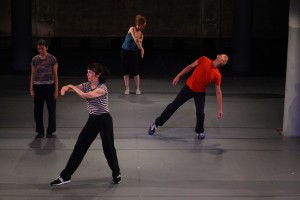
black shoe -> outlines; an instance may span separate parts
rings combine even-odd
[[[119,174],[118,176],[114,177],[113,178],[113,183],[116,184],[120,184],[121,182],[121,175]]]
[[[46,134],[46,138],[56,138],[56,135],[52,134]]]
[[[60,176],[49,184],[52,186],[57,186],[69,183],[71,182],[70,178],[69,180],[63,180]]]
[[[154,122],[149,128],[148,133],[149,135],[153,135],[157,129],[157,126]]]
[[[205,134],[203,133],[197,133],[197,138],[200,140],[204,140],[205,138]]]
[[[34,137],[37,138],[44,138],[44,134],[43,133],[39,133]]]

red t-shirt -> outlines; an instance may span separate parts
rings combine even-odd
[[[215,85],[220,86],[221,84],[221,75],[218,69],[219,68],[214,67],[213,65],[213,61],[210,59],[204,56],[203,56],[198,59],[198,65],[194,70],[191,76],[187,79],[186,84],[193,92],[205,92],[207,88],[207,87],[212,81]]]

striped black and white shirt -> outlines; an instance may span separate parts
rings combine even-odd
[[[89,112],[89,114],[100,115],[104,113],[108,113],[109,112],[108,103],[108,93],[107,88],[105,84],[98,84],[96,88],[100,88],[104,89],[106,94],[105,95],[90,99],[86,99],[87,104],[87,108]],[[83,83],[82,84],[84,93],[85,92],[89,92],[93,90],[95,90],[91,88],[91,83],[87,82]]]

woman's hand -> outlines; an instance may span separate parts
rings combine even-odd
[[[69,87],[67,86],[63,86],[61,89],[61,94],[62,96],[65,95],[65,91],[66,93],[69,89]]]
[[[58,95],[58,91],[55,91],[54,94],[54,99],[57,99]]]
[[[145,57],[144,56],[144,48],[141,48],[141,58]]]
[[[30,90],[30,94],[33,99],[35,96],[35,94],[33,90]]]

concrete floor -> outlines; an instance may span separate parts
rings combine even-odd
[[[164,126],[159,128],[155,135],[149,136],[147,132],[150,125],[183,86],[184,80],[176,87],[171,86],[171,78],[159,79],[142,79],[142,95],[131,94],[127,96],[123,95],[123,85],[122,78],[113,78],[108,80],[110,112],[114,120],[115,142],[123,179],[120,185],[111,184],[111,174],[103,154],[100,139],[95,140],[80,166],[73,176],[71,183],[60,187],[50,187],[49,183],[56,178],[67,162],[78,135],[86,121],[88,115],[85,102],[72,93],[59,98],[57,104],[57,139],[34,139],[33,103],[28,91],[29,81],[27,76],[0,76],[0,159],[0,200],[7,200],[55,200],[92,200],[96,199],[109,200],[182,200],[300,200],[300,139],[281,137],[276,129],[282,127],[284,96],[284,77],[223,77],[223,96],[224,118],[217,121],[217,105],[213,86],[208,89],[206,99],[206,118],[205,122],[206,139],[202,141],[196,140],[194,131],[195,117],[195,108],[192,100],[183,105]],[[60,77],[60,85],[71,83],[77,84],[85,81],[85,77]]]

